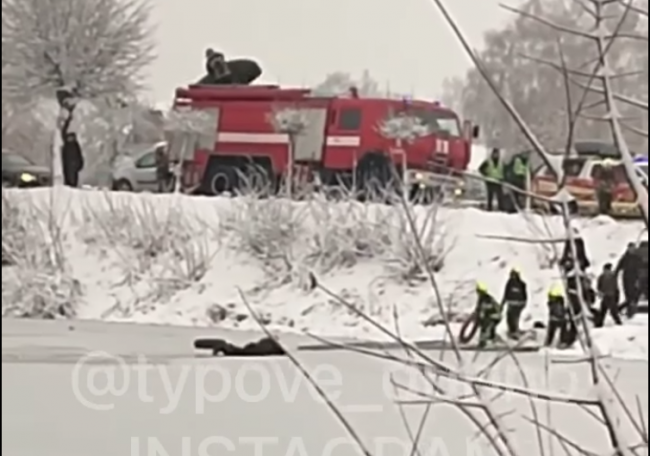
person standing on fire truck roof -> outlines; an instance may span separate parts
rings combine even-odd
[[[493,148],[490,155],[486,159],[479,168],[480,174],[487,179],[486,183],[487,199],[487,211],[493,211],[494,207],[494,203],[496,200],[497,210],[502,211],[504,206],[503,201],[503,191],[502,184],[504,177],[504,169],[499,148]]]

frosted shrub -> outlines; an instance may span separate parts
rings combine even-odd
[[[218,248],[210,243],[211,230],[207,229],[195,214],[184,208],[184,196],[170,200],[163,200],[155,196],[143,195],[126,195],[121,197],[108,193],[105,200],[106,205],[100,208],[86,208],[85,218],[90,221],[85,224],[85,240],[90,244],[95,243],[96,233],[88,231],[87,226],[95,226],[102,240],[96,244],[111,245],[129,282],[140,279],[146,283],[147,294],[146,298],[158,301],[167,299],[176,292],[189,287],[198,282],[204,277]],[[172,203],[166,205],[160,202]]]
[[[372,206],[359,203],[353,200],[346,200],[333,204],[322,197],[317,196],[310,202],[308,210],[310,222],[314,224],[307,232],[309,233],[306,240],[306,264],[322,272],[327,272],[339,267],[352,267],[361,259],[365,259],[381,255],[382,239],[381,232],[383,228],[382,221],[376,218],[378,212],[372,210]]]
[[[3,317],[32,318],[52,319],[57,318],[76,318],[76,306],[82,293],[81,284],[63,271],[58,269],[42,268],[35,270],[20,268],[3,275]]]
[[[426,280],[426,267],[430,268],[434,272],[438,272],[443,268],[445,257],[454,246],[448,237],[444,221],[439,217],[438,206],[425,206],[405,207],[401,205],[393,208],[387,212],[384,233],[385,260],[389,270],[395,278],[408,282]],[[409,217],[412,217],[416,228],[415,233],[409,222]]]
[[[289,200],[273,197],[266,199],[259,199],[253,196],[243,196],[233,201],[232,208],[224,215],[223,226],[227,231],[233,233],[235,241],[242,250],[251,254],[262,261],[266,265],[275,264],[278,260],[286,266],[292,263],[294,241],[301,237],[303,226],[303,211],[301,206]]]
[[[154,271],[151,292],[148,297],[154,301],[167,300],[175,293],[201,281],[209,269],[211,261],[217,252],[217,248],[212,248],[206,236],[196,232],[192,239],[181,239],[174,237],[170,239],[169,250],[166,255],[160,258]]]
[[[76,307],[82,292],[79,282],[73,277],[64,257],[61,225],[51,207],[39,207],[27,193],[2,190],[2,207],[3,283],[2,302],[3,316],[34,318],[52,318],[61,317],[72,318],[76,316]]]
[[[4,266],[16,264],[17,257],[23,250],[28,232],[24,224],[23,214],[20,210],[19,205],[13,203],[4,188],[2,191],[2,265]]]
[[[109,244],[135,257],[138,263],[134,266],[138,272],[143,272],[150,268],[154,261],[163,254],[171,251],[173,242],[190,242],[191,234],[188,229],[188,225],[183,219],[180,209],[172,207],[165,207],[155,203],[149,198],[133,198],[129,195],[122,199],[115,198],[113,194],[107,194],[105,207],[99,208],[88,207],[87,211],[95,221],[100,233]]]
[[[308,125],[306,113],[302,110],[295,108],[284,108],[275,110],[269,117],[269,121],[276,132],[294,135],[300,134]]]
[[[418,117],[409,115],[406,113],[397,113],[399,114],[392,115],[387,119],[379,124],[378,129],[379,133],[386,138],[392,139],[398,141],[402,141],[411,142],[430,133],[430,128],[425,124]]]

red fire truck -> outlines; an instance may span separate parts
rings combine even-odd
[[[203,135],[197,143],[194,153],[184,159],[183,188],[194,188],[199,194],[216,194],[241,188],[250,173],[262,174],[274,183],[286,176],[289,165],[304,172],[293,172],[292,176],[298,175],[316,177],[323,186],[352,185],[363,188],[370,183],[388,185],[396,174],[407,180],[410,188],[437,188],[451,181],[459,181],[470,160],[472,139],[478,135],[478,129],[468,122],[462,123],[453,111],[434,102],[357,97],[352,89],[350,97],[315,97],[307,90],[265,85],[230,86],[192,86],[176,90],[175,107],[181,110],[202,110],[214,120],[214,134]],[[408,142],[383,137],[379,127],[385,120],[401,113],[416,116],[430,133]],[[306,120],[304,130],[293,138],[274,129],[270,116],[282,109],[297,109]]]

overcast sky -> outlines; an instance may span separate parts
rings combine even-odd
[[[437,97],[444,77],[464,72],[469,63],[460,46],[430,0],[195,0],[173,1],[156,1],[154,20],[157,26],[158,58],[151,71],[152,100],[161,103],[171,101],[174,89],[202,76],[204,51],[208,46],[217,49],[232,57],[256,57],[264,69],[264,82],[277,82],[287,85],[314,85],[323,79],[328,72],[341,71],[359,74],[366,68],[379,83],[390,85],[391,91],[409,93],[428,98]],[[499,8],[497,0],[447,0],[449,9],[476,47],[481,45],[482,35],[486,30],[499,27],[510,15]]]

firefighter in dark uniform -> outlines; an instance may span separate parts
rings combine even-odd
[[[520,335],[520,329],[519,325],[522,313],[528,301],[527,285],[523,280],[520,273],[517,269],[512,269],[504,290],[502,303],[506,306],[506,320],[508,332],[508,337],[514,339],[518,339]]]
[[[590,267],[591,263],[587,255],[585,241],[577,230],[573,228],[573,240],[577,257],[577,261],[580,271],[584,272]],[[566,272],[567,268],[567,264],[571,261],[571,268],[575,266],[573,255],[573,250],[571,247],[571,241],[567,239],[565,242],[562,256],[560,260],[560,264]]]
[[[638,252],[640,259],[640,264],[641,264],[639,276],[639,299],[643,299],[648,300],[648,240],[640,241],[638,248]]]
[[[615,177],[612,160],[607,159],[603,160],[599,171],[596,176],[596,194],[598,205],[599,215],[611,215],[612,209],[613,196],[615,185]]]
[[[486,347],[488,343],[492,343],[496,341],[496,330],[501,318],[501,306],[489,292],[485,284],[480,282],[476,284],[477,300],[477,314],[479,330],[479,347],[482,348]]]
[[[568,318],[569,317],[563,290],[561,286],[554,286],[549,291],[547,296],[548,316],[548,322],[545,340],[545,346],[550,346],[554,344],[557,332],[560,331],[560,344],[564,344],[566,338]]]
[[[593,311],[593,307],[596,297],[588,276],[584,272],[575,270],[573,260],[569,259],[565,264],[566,268],[564,272],[567,281],[566,296],[568,306],[567,327],[566,337],[564,342],[567,346],[571,346],[576,341],[578,333],[578,323],[581,319],[583,310],[579,292],[582,291],[582,297],[585,303],[591,312],[591,315],[597,317],[597,313]]]
[[[640,251],[634,243],[629,243],[625,252],[619,260],[615,269],[616,276],[621,275],[622,277],[623,292],[625,300],[623,304],[626,310],[626,314],[630,318],[634,316],[640,298],[641,286],[642,259]]]
[[[606,263],[597,281],[597,289],[600,299],[600,308],[596,314],[594,322],[596,327],[602,327],[608,312],[617,325],[621,325],[622,323],[619,313],[618,304],[619,306],[620,293],[618,285],[618,277],[611,263]]]

